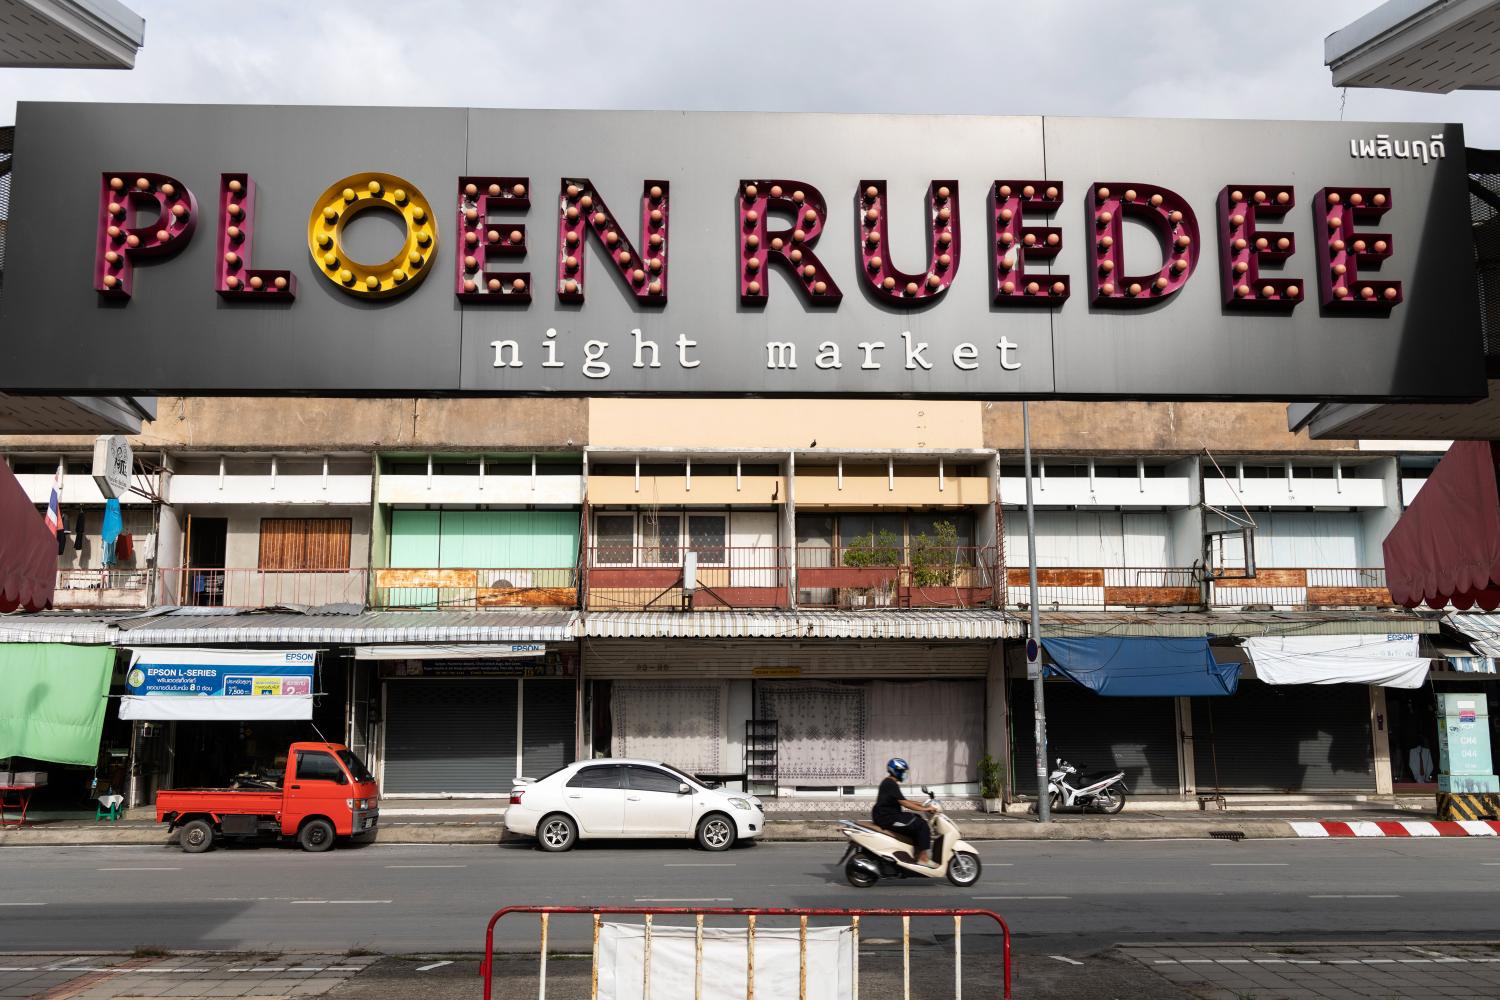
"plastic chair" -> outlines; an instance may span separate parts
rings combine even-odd
[[[96,822],[101,820],[118,821],[121,817],[123,801],[123,796],[118,794],[107,794],[96,797]]]

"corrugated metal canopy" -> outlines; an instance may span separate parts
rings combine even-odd
[[[1489,657],[1500,657],[1500,614],[1450,614],[1445,621],[1469,640],[1473,646],[1475,653]]]
[[[169,614],[121,621],[120,645],[226,644],[235,643],[331,643],[354,644],[549,641],[572,641],[575,612],[563,610],[492,612],[373,611],[355,615],[247,614],[206,616]]]
[[[19,614],[0,616],[0,644],[17,643],[63,643],[81,645],[104,645],[113,642],[115,631],[110,622],[93,618],[77,618],[66,615]]]
[[[990,640],[1021,637],[1025,632],[1023,619],[999,610],[954,610],[932,611],[883,610],[854,612],[812,611],[769,611],[692,613],[670,612],[591,612],[579,616],[577,634],[583,638],[785,638],[939,640]]]
[[[1401,633],[1434,634],[1440,630],[1441,615],[1398,611],[1169,612],[1041,612],[1042,635],[1084,637],[1102,635],[1127,636],[1193,637],[1208,635],[1234,637],[1341,634],[1388,634]]]

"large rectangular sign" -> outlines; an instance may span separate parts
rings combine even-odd
[[[594,112],[22,103],[19,109],[6,281],[0,301],[0,390],[79,392],[859,395],[1062,398],[1463,400],[1485,393],[1461,125],[1437,124]]]
[[[316,650],[247,650],[134,648],[119,715],[124,720],[299,720],[312,718]]]

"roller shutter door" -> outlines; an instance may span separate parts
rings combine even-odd
[[[1253,680],[1241,680],[1236,696],[1192,699],[1196,783],[1198,790],[1277,791],[1373,790],[1375,786],[1368,687],[1361,685],[1269,685]]]
[[[1179,790],[1175,698],[1117,698],[1100,696],[1074,683],[1047,683],[1045,691],[1049,756],[1055,761],[1059,757],[1089,771],[1123,769],[1129,792],[1140,794],[1177,794]],[[1036,762],[1032,682],[1018,679],[1012,683],[1011,709],[1015,791],[1029,796],[1036,794]]]
[[[523,686],[522,742],[523,746],[522,769],[527,776],[541,778],[572,762],[575,757],[576,688],[573,681],[526,680]]]
[[[411,680],[386,683],[384,780],[382,790],[389,794],[435,793],[506,794],[516,773],[517,682],[513,680]]]

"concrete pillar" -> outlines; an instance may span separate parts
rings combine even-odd
[[[1004,779],[1002,783],[1002,798],[1009,799],[1012,783],[1009,730],[1010,726],[1008,703],[1008,682],[1006,668],[1006,640],[996,640],[990,652],[986,678],[985,733],[984,751],[1000,762]]]
[[[1361,511],[1361,568],[1383,568],[1383,541],[1403,514],[1399,462],[1394,456],[1377,460],[1374,464],[1383,483],[1385,505],[1379,508],[1367,508]],[[1346,475],[1352,470],[1346,466],[1344,471]]]
[[[798,605],[797,561],[796,552],[796,512],[795,491],[796,471],[795,452],[789,452],[784,468],[787,487],[787,494],[782,505],[781,546],[787,557],[787,567],[788,607],[795,609]]]
[[[1376,685],[1370,685],[1371,736],[1377,795],[1393,795],[1393,772],[1389,749],[1388,718],[1385,691],[1383,687]]]
[[[1175,700],[1177,722],[1179,737],[1177,742],[1179,775],[1181,793],[1184,798],[1197,794],[1191,698],[1178,696]]]

